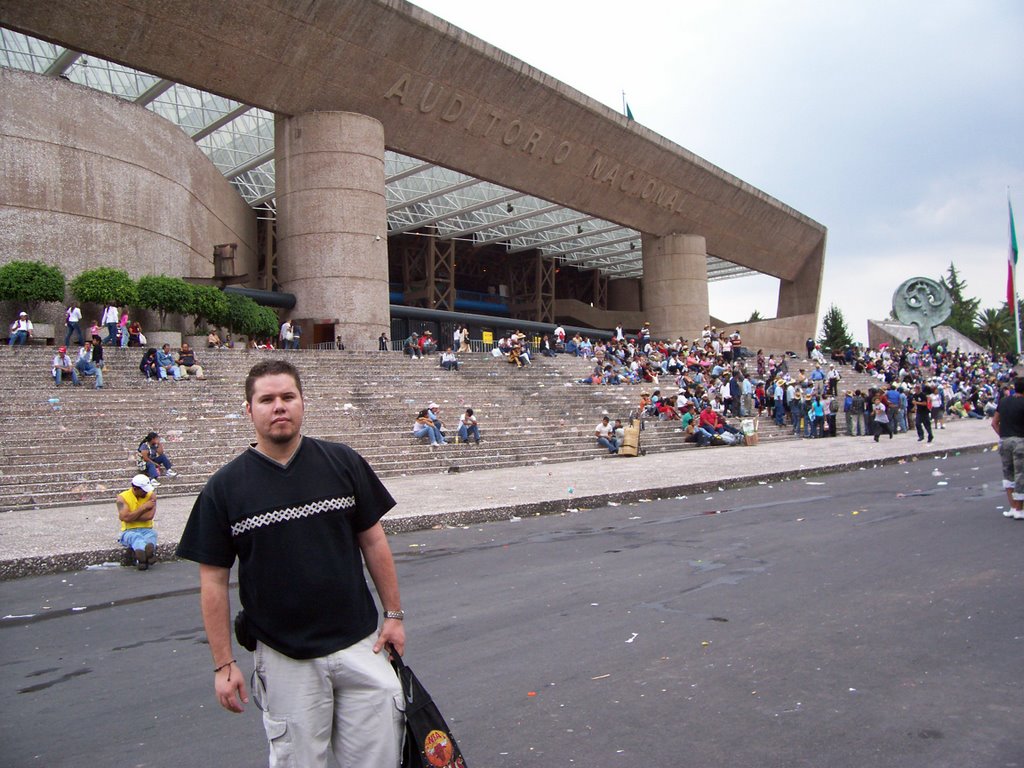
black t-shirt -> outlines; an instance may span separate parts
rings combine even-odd
[[[276,650],[295,659],[317,658],[345,648],[371,634],[377,626],[377,611],[363,573],[363,565],[356,534],[372,527],[396,503],[364,458],[347,446],[306,437],[286,467],[250,448],[213,474],[195,503],[177,549],[178,556],[212,566],[231,567],[237,555],[240,599],[254,636]]]
[[[1001,399],[997,408],[999,416],[999,433],[1001,438],[1010,437],[1024,437],[1024,396],[1012,395]]]
[[[913,392],[910,398],[916,414],[921,417],[930,417],[931,409],[929,399],[931,395],[923,392]]]

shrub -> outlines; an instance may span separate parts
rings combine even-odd
[[[258,314],[257,321],[257,325],[254,331],[253,335],[263,336],[273,338],[277,335],[279,328],[279,319],[275,311],[268,307],[257,305]]]
[[[137,286],[124,270],[103,267],[82,272],[70,282],[71,293],[82,303],[113,304],[121,307],[138,303]]]
[[[33,312],[41,302],[63,302],[65,292],[65,278],[60,269],[35,261],[12,261],[0,267],[0,300],[12,300],[28,306]]]
[[[258,305],[255,301],[247,297],[232,293],[224,293],[229,305],[229,316],[227,324],[232,333],[244,335],[252,337],[275,336],[278,328],[277,315],[272,309]]]
[[[186,313],[194,317],[197,331],[203,329],[205,325],[221,326],[228,325],[229,313],[230,306],[226,294],[216,286],[204,285],[191,285],[190,301]]]
[[[138,280],[138,304],[144,308],[155,310],[159,312],[161,329],[166,327],[166,317],[168,313],[187,314],[190,310],[193,293],[192,286],[179,277],[158,276],[144,276]]]

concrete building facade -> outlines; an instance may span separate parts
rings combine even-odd
[[[277,116],[278,254],[282,287],[297,295],[296,316],[332,323],[351,346],[367,346],[387,324],[387,229],[380,158],[386,148],[509,187],[642,232],[644,273],[641,290],[622,286],[607,290],[606,324],[651,322],[656,335],[694,337],[708,320],[706,260],[709,255],[779,278],[779,317],[744,327],[748,345],[791,348],[815,332],[826,228],[739,179],[542,73],[410,4],[396,0],[339,0],[309,4],[267,0],[256,8],[246,0],[205,3],[97,0],[84,7],[73,0],[8,0],[0,6],[0,25],[272,111]],[[208,277],[212,272],[211,245],[236,240],[248,265],[255,247],[255,216],[189,152],[152,119],[127,116],[133,105],[111,106],[99,98],[75,104],[77,121],[38,114],[67,83],[6,73],[0,81],[0,145],[6,177],[19,180],[0,196],[0,260],[27,253],[82,253],[88,267],[102,254],[114,263],[130,261],[133,244],[124,229],[137,221],[141,241],[172,240],[163,261],[142,258],[129,271]],[[91,187],[103,193],[70,201],[40,192],[36,177]],[[83,123],[106,119],[106,146],[76,152],[82,162],[66,163],[67,152],[102,137]],[[91,240],[86,238],[66,208],[91,209],[96,223]]]
[[[238,243],[238,269],[254,271],[255,218],[250,208],[189,138],[168,121],[120,99],[64,81],[0,68],[0,171],[5,182],[0,186],[0,247],[3,260],[32,259],[57,262],[68,276],[100,265],[124,268],[134,279],[151,273],[178,276],[213,275],[212,249],[205,244]]]

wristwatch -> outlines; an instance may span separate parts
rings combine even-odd
[[[405,614],[404,610],[390,611],[392,610],[384,610],[384,617],[387,619],[395,619],[400,621],[404,620],[404,616]]]

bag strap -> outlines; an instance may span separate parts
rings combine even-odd
[[[400,677],[402,672],[407,668],[404,662],[392,643],[385,643],[385,649],[388,653],[390,658],[390,662]]]

